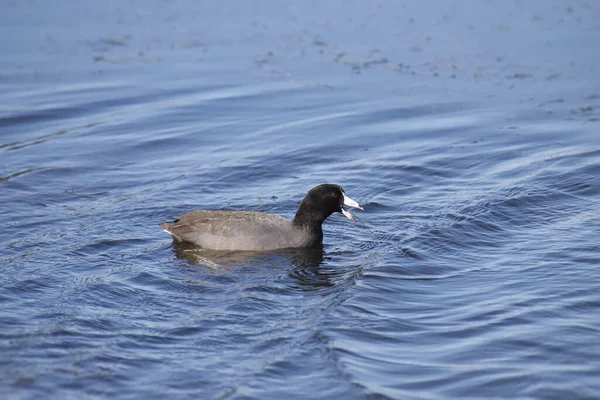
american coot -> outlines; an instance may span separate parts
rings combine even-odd
[[[187,242],[204,248],[216,250],[271,250],[285,248],[299,248],[320,245],[323,239],[322,222],[334,212],[339,212],[354,222],[354,217],[344,206],[357,208],[363,210],[359,204],[345,195],[344,191],[340,186],[331,184],[321,184],[310,190],[301,203],[293,220],[289,220],[280,216],[261,212],[239,211],[193,211],[177,218],[173,223],[162,223],[158,225],[168,233],[178,242]]]

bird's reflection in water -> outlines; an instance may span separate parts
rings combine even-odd
[[[174,251],[177,258],[185,261],[191,266],[200,266],[205,268],[205,272],[214,273],[223,273],[235,269],[259,266],[264,267],[283,268],[288,270],[288,275],[294,282],[291,286],[298,290],[311,291],[324,287],[333,286],[340,278],[339,272],[326,267],[327,258],[322,246],[314,248],[283,249],[269,252],[235,251],[220,251],[206,249],[185,243],[174,243]]]
[[[324,252],[322,247],[314,248],[290,249],[284,249],[266,252],[244,251],[229,251],[205,249],[184,242],[175,244],[174,248],[177,258],[187,261],[191,265],[198,265],[206,267],[214,271],[243,267],[260,264],[275,265],[289,264],[300,267],[318,267],[324,259]]]

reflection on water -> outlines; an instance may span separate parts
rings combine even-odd
[[[184,260],[191,265],[197,265],[204,266],[215,272],[257,265],[279,267],[282,265],[291,265],[302,268],[316,268],[323,262],[324,256],[323,246],[311,248],[283,249],[275,251],[266,252],[246,251],[229,251],[205,249],[185,242],[179,243],[173,242],[173,249],[178,259]]]
[[[288,271],[288,275],[292,280],[289,285],[291,289],[303,291],[314,291],[320,288],[331,287],[345,280],[345,271],[334,268],[328,268],[324,263],[328,258],[322,245],[318,247],[310,248],[284,249],[267,252],[239,251],[221,251],[204,249],[185,242],[181,243],[173,242],[173,250],[177,258],[184,261],[190,266],[198,266],[205,267],[204,273],[235,273],[235,269],[248,268],[271,268],[275,271],[279,271],[283,268]],[[353,272],[351,275],[356,276]]]

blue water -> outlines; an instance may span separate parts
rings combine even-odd
[[[600,5],[594,2],[546,1],[389,3],[385,2],[179,2],[5,2],[0,7],[0,397],[4,399],[159,398],[246,399],[454,399],[458,398],[591,399],[600,398],[600,79]],[[366,209],[355,224],[336,214],[325,222],[324,250],[294,250],[266,253],[205,252],[175,246],[157,224],[194,209],[265,211],[291,217],[308,189],[323,182],[337,183]]]

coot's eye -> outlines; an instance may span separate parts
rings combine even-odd
[[[338,196],[338,193],[335,193],[335,192],[331,195],[335,198],[339,197]]]

